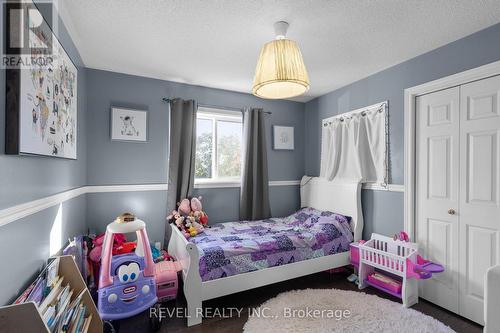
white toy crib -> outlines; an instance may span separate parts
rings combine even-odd
[[[359,250],[359,289],[364,289],[369,285],[395,296],[401,298],[405,307],[410,307],[418,302],[418,283],[417,279],[413,278],[413,265],[417,265],[418,247],[417,243],[406,242],[392,239],[392,238],[377,234],[373,234],[370,240],[357,246]],[[376,269],[387,272],[400,278],[402,282],[401,293],[396,293],[373,284],[368,280],[368,276],[374,273]]]

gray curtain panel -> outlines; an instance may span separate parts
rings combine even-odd
[[[191,195],[193,190],[194,183],[195,163],[196,141],[196,119],[197,105],[194,100],[185,100],[178,98],[170,100],[170,135],[168,173],[167,212],[168,215],[173,209],[176,209],[176,203],[181,199]],[[164,244],[167,244],[170,237],[170,227],[166,225]]]
[[[269,218],[271,214],[269,199],[269,191],[267,153],[265,122],[265,114],[262,109],[255,109],[248,109],[244,111],[243,130],[243,158],[240,201],[240,220],[255,220]]]

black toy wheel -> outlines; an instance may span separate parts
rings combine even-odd
[[[108,321],[104,321],[103,324],[103,332],[106,333],[118,333],[119,331],[119,324],[118,324],[115,322]]]
[[[162,324],[162,319],[160,315],[152,316],[150,314],[150,327],[153,332],[157,332],[161,328]],[[152,307],[155,308],[155,309],[154,313],[158,314],[160,313],[161,303],[157,303]]]

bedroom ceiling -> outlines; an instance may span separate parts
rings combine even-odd
[[[307,101],[443,45],[500,22],[500,0],[338,0],[334,1],[320,0],[287,1],[269,0],[215,0],[211,1],[191,0],[151,0],[147,1],[129,0],[59,0],[59,11],[87,67],[198,85],[250,93],[256,63],[262,44],[274,38],[273,23],[280,20],[289,21],[288,37],[299,42],[310,77],[311,87],[308,93],[294,100]]]

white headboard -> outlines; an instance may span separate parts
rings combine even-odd
[[[363,221],[361,199],[361,183],[348,182],[328,181],[324,178],[304,176],[301,181],[300,189],[301,199],[301,207],[310,207],[322,210],[326,210],[348,216],[352,218],[351,224],[354,232],[354,237],[355,241],[362,239]]]

